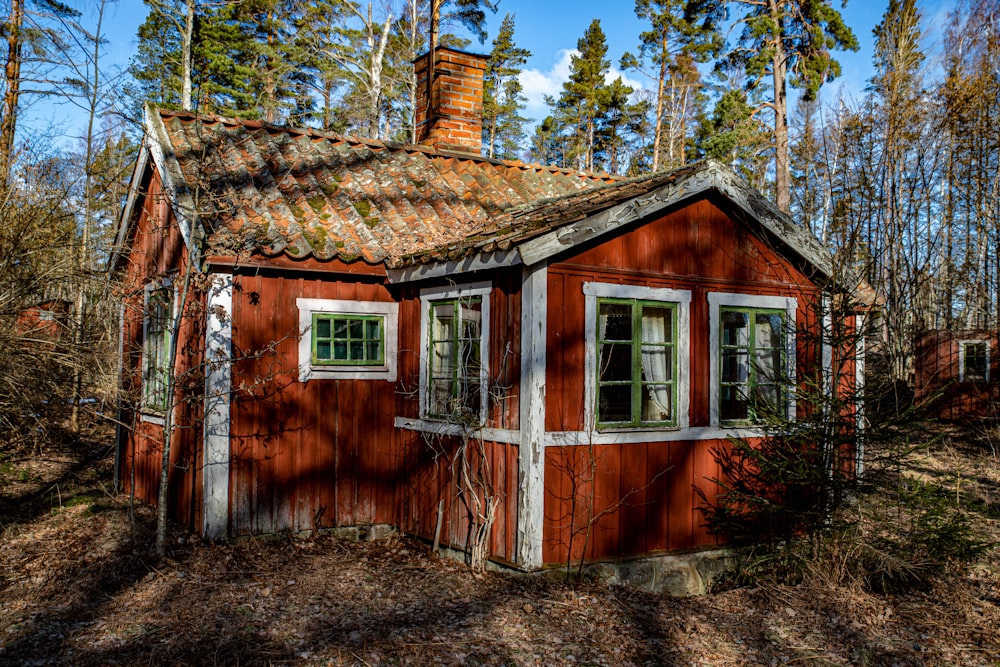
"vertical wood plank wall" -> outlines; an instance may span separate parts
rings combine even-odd
[[[548,431],[585,431],[590,427],[583,423],[585,401],[593,399],[583,394],[586,345],[583,284],[587,282],[621,283],[692,291],[690,321],[690,426],[709,426],[709,309],[707,296],[711,291],[798,297],[798,330],[815,329],[818,292],[810,280],[759,238],[735,222],[710,199],[703,199],[549,265],[549,331],[546,426]],[[725,439],[581,446],[547,448],[544,562],[554,564],[568,560],[614,558],[654,552],[687,550],[716,544],[716,538],[707,531],[698,508],[703,503],[695,488],[713,500],[715,491],[710,479],[721,476],[712,449],[728,445]],[[799,338],[798,375],[818,372],[818,348]]]

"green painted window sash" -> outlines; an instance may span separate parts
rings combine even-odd
[[[312,313],[311,364],[325,366],[385,366],[384,338],[385,315],[344,314],[332,313]],[[361,359],[350,359],[351,343],[360,344],[365,358]],[[335,343],[345,343],[348,358],[341,359],[335,358]],[[318,354],[319,343],[329,343],[331,359],[321,359]],[[318,324],[322,321],[329,322],[330,334],[327,338],[318,335]],[[362,322],[362,335],[359,339],[350,335],[351,325],[355,322]],[[347,338],[338,338],[335,334],[335,326],[341,322],[346,323]],[[368,325],[371,321],[378,324],[377,337],[368,336]],[[377,358],[369,358],[369,346],[374,343],[378,343]]]
[[[775,406],[777,414],[785,414],[788,404],[788,390],[786,384],[788,374],[787,363],[787,313],[779,309],[736,307],[721,307],[719,315],[719,379],[720,395],[718,399],[721,404],[722,389],[726,387],[746,387],[745,395],[747,403],[748,419],[723,419],[722,424],[733,425],[755,424],[761,421],[755,410],[755,398],[757,386],[763,384],[777,386],[779,406]],[[722,378],[726,350],[742,350],[744,346],[736,345],[725,345],[724,340],[725,333],[722,315],[727,312],[746,313],[748,325],[748,340],[746,349],[748,366],[747,382],[726,382]],[[778,315],[781,320],[781,337],[779,349],[779,366],[777,370],[778,377],[772,378],[770,382],[760,383],[757,378],[758,370],[755,361],[756,354],[759,350],[775,348],[758,348],[756,343],[757,333],[756,315]]]
[[[437,306],[451,304],[453,321],[457,324],[452,327],[452,333],[447,342],[451,342],[451,351],[449,361],[452,370],[449,397],[451,402],[460,403],[463,381],[473,377],[468,372],[467,366],[460,357],[463,327],[461,311],[463,305],[482,304],[482,297],[477,296],[433,300],[428,303],[429,313],[428,323],[427,378],[427,416],[432,418],[447,419],[454,417],[454,414],[437,412],[433,411],[432,400],[434,393],[434,381],[435,377],[434,358],[435,344],[445,340],[434,338]],[[483,332],[481,322],[479,332],[480,358]],[[478,373],[474,378],[478,383],[481,379]],[[480,387],[480,410],[482,399],[482,387]],[[479,409],[474,416],[479,417]],[[481,360],[476,359],[477,366]]]
[[[597,302],[597,364],[595,385],[597,389],[595,412],[597,416],[596,421],[598,428],[625,428],[646,426],[663,427],[677,426],[677,398],[676,383],[678,368],[678,361],[676,352],[677,330],[677,309],[675,303],[635,299],[599,298]],[[604,344],[618,342],[602,339],[600,331],[601,306],[604,304],[628,305],[631,311],[632,342],[631,361],[631,378],[628,382],[622,381],[601,381],[601,370],[602,348]],[[631,385],[632,420],[626,421],[601,421],[600,416],[600,399],[602,386],[622,386]],[[642,421],[642,391],[649,385],[665,385],[669,387],[671,399],[669,408],[672,419],[664,421]],[[670,379],[664,383],[643,381],[642,361],[642,350],[644,345],[668,348],[671,354]],[[670,335],[669,342],[662,343],[644,342],[642,338],[642,314],[645,307],[668,310],[670,314]]]
[[[171,344],[172,292],[170,288],[162,287],[150,291],[147,300],[146,338],[144,342],[143,409],[160,412],[166,409],[167,401],[167,389],[169,382],[169,352]]]

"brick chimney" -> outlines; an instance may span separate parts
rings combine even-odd
[[[414,61],[416,80],[416,141],[420,144],[446,150],[480,155],[482,143],[483,78],[488,56],[473,54],[439,46],[434,51],[436,64],[430,87],[428,89],[428,64],[431,53],[424,54]]]

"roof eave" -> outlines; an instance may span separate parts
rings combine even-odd
[[[136,160],[131,178],[126,202],[119,217],[114,244],[108,266],[109,274],[113,275],[120,269],[126,255],[126,248],[134,219],[134,209],[139,197],[141,185],[145,179],[149,161],[149,152],[145,142],[143,142]]]

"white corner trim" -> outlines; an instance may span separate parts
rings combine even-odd
[[[963,339],[958,341],[959,349],[959,382],[965,381],[965,370],[966,348],[971,345],[980,344],[985,344],[986,358],[986,363],[985,374],[983,382],[990,383],[990,361],[991,363],[990,350],[991,346],[989,337],[979,339]]]
[[[857,313],[855,317],[855,334],[856,338],[855,367],[856,426],[857,430],[855,459],[856,463],[856,476],[860,478],[864,472],[865,428],[865,421],[866,417],[864,412],[866,363],[865,314]]]
[[[333,299],[298,298],[295,303],[299,311],[298,370],[298,378],[300,382],[329,379],[342,380],[382,380],[393,382],[397,379],[398,339],[398,320],[399,304],[395,302],[360,301]],[[311,330],[313,313],[380,315],[384,317],[384,345],[385,363],[380,366],[317,365],[312,364]]]
[[[795,381],[796,363],[796,315],[798,302],[795,297],[756,295],[736,293],[708,292],[707,297],[709,305],[709,321],[710,427],[720,428],[720,367],[720,307],[734,307],[784,310],[786,314],[786,356],[790,387],[788,400],[787,419],[794,420],[796,413]]]
[[[690,290],[684,290],[609,283],[587,282],[582,286],[585,297],[584,332],[585,336],[584,399],[584,423],[586,428],[596,431],[597,367],[597,298],[615,298],[657,301],[675,304],[677,315],[677,340],[674,345],[677,359],[677,379],[675,386],[677,405],[677,424],[675,428],[686,429],[690,422],[690,305],[692,298]]]
[[[543,263],[522,269],[521,292],[521,332],[519,406],[520,438],[518,450],[518,510],[515,554],[517,564],[524,569],[537,569],[543,565],[543,545],[545,482],[544,478],[545,456],[547,311],[547,264]]]
[[[431,301],[454,299],[477,296],[481,296],[481,333],[480,356],[481,371],[480,373],[481,387],[488,388],[489,376],[490,304],[491,282],[483,281],[462,285],[451,285],[420,289],[420,338],[418,384],[419,415],[421,419],[427,418],[427,395],[429,386],[428,371],[429,356],[430,305]],[[488,415],[488,400],[484,394],[481,398],[480,415],[480,423],[485,423]]]
[[[211,274],[206,306],[207,318],[205,349],[205,392],[203,446],[203,536],[209,539],[225,537],[228,531],[230,460],[230,400],[232,381],[232,347],[233,277],[228,274]]]

